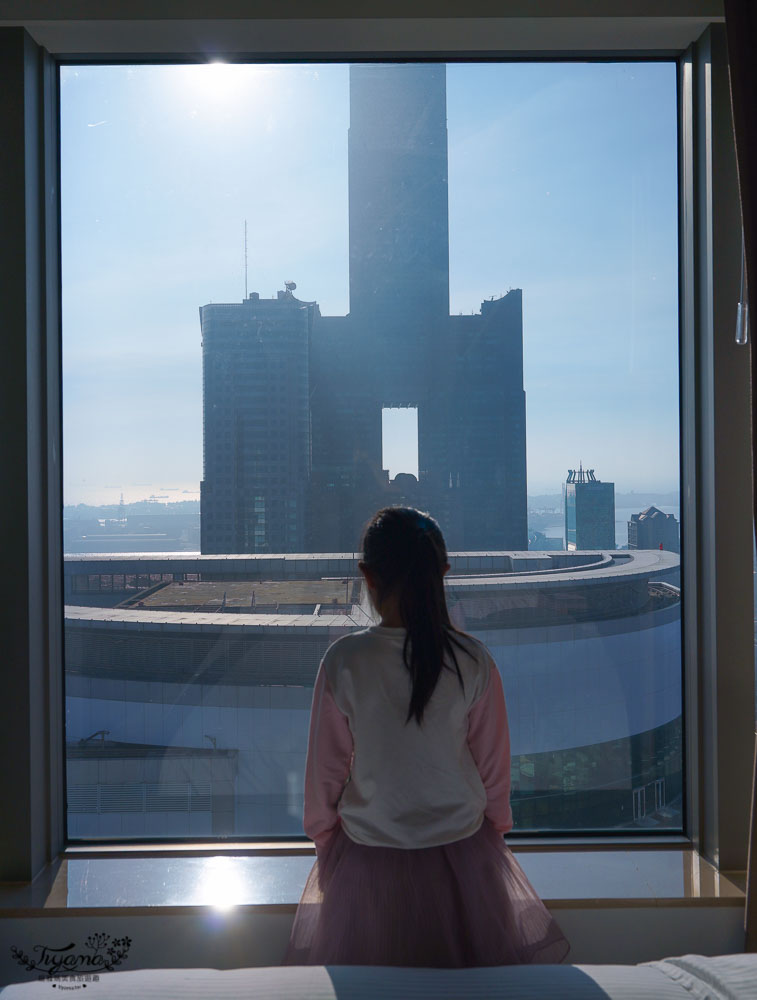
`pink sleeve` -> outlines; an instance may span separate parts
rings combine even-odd
[[[508,722],[502,681],[496,665],[491,661],[488,685],[483,695],[471,707],[468,718],[468,744],[486,790],[487,800],[485,814],[499,833],[506,833],[512,829],[513,823],[510,801],[510,746]]]
[[[304,794],[304,832],[315,842],[317,854],[325,847],[338,828],[337,806],[350,773],[353,748],[353,740],[347,718],[337,707],[322,663],[317,675],[314,689],[306,764]]]

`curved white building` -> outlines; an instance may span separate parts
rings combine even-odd
[[[289,836],[301,834],[302,787],[312,686],[321,656],[332,639],[370,623],[370,611],[358,582],[355,555],[268,556],[116,555],[66,557],[66,692],[70,827],[72,836]],[[508,704],[513,760],[513,799],[517,828],[558,830],[680,826],[681,752],[681,653],[678,555],[661,550],[586,553],[452,553],[447,589],[453,620],[488,644],[501,671]]]

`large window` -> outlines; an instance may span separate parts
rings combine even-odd
[[[681,831],[683,784],[678,383],[678,198],[676,65],[672,62],[490,63],[313,65],[71,66],[61,68],[66,733],[69,836],[73,838],[300,836],[306,738],[314,674],[328,641],[371,620],[354,559],[362,524],[379,505],[408,502],[438,517],[454,556],[447,590],[454,620],[488,644],[501,670],[510,713],[516,831]]]

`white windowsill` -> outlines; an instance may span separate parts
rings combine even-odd
[[[314,859],[313,849],[291,844],[229,845],[193,845],[194,851],[177,852],[174,844],[161,853],[143,845],[119,853],[72,848],[30,884],[0,886],[0,917],[66,916],[115,913],[144,914],[195,912],[200,909],[250,908],[264,912],[294,912]],[[687,844],[617,844],[570,844],[557,848],[552,844],[539,849],[530,842],[523,851],[515,842],[513,850],[536,890],[551,909],[580,908],[715,906],[744,907],[743,874],[719,872]]]

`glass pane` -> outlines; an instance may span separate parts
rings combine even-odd
[[[66,688],[69,830],[71,838],[302,836],[302,790],[312,689],[319,661],[332,639],[372,621],[354,557],[364,522],[380,506],[399,502],[427,510],[441,522],[451,554],[447,591],[453,620],[488,645],[502,674],[510,718],[515,831],[680,831],[682,823],[676,70],[673,63],[518,63],[475,64],[75,66],[61,69]]]

